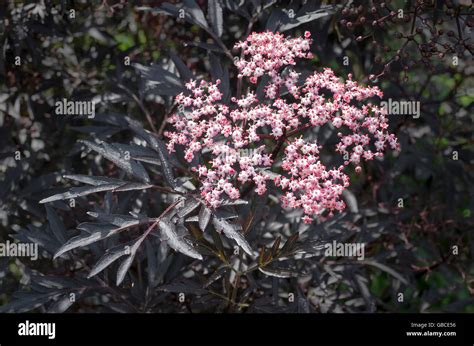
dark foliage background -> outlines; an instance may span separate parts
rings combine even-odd
[[[472,27],[474,20],[471,1],[350,1],[343,3],[255,0],[184,1],[174,5],[156,1],[130,2],[42,1],[3,1],[0,13],[0,161],[0,242],[13,239],[40,244],[41,259],[0,258],[0,311],[97,312],[376,312],[474,312],[473,221],[473,55]],[[225,207],[203,233],[197,223],[185,222],[176,236],[196,242],[203,261],[175,252],[163,238],[152,233],[142,239],[146,227],[135,224],[157,217],[173,203],[170,184],[182,184],[187,174],[183,160],[166,158],[148,131],[161,135],[173,105],[172,96],[181,91],[184,81],[192,77],[222,79],[232,92],[237,79],[229,56],[232,45],[252,31],[277,30],[296,37],[309,29],[315,40],[311,69],[333,68],[340,77],[353,72],[354,79],[368,84],[376,81],[387,98],[420,101],[421,117],[390,115],[391,127],[401,142],[401,152],[367,164],[362,175],[352,177],[346,212],[310,226],[301,223],[299,212],[282,210],[270,192],[264,199],[249,195],[250,204]],[[62,177],[81,174],[145,183],[148,175],[156,188],[127,184],[128,192],[99,192],[75,199],[76,205],[72,208],[65,199],[39,205],[40,200],[84,184]],[[79,234],[77,226],[92,234],[110,226],[121,227],[128,223],[136,225],[119,234],[72,251],[53,260],[53,256],[68,239]],[[241,253],[234,254],[234,241],[215,231],[231,221],[243,225],[245,237],[254,251],[266,248],[263,261],[253,260]],[[322,256],[317,245],[335,240],[366,243],[366,260]],[[53,103],[62,99],[97,101],[95,119],[56,116]],[[106,250],[130,260],[125,264],[110,261],[103,272],[87,278]],[[136,166],[124,170],[116,161],[127,150]],[[179,220],[205,212],[194,209],[187,215],[186,205],[175,211]],[[287,255],[277,250],[279,239],[290,248],[291,259],[278,261]],[[330,145],[333,133],[316,134]],[[94,148],[96,138],[109,144]],[[123,243],[131,246],[132,254],[124,253]],[[133,246],[138,238],[143,242],[138,249]],[[398,301],[399,293],[405,294],[403,302]],[[117,271],[123,281],[117,286]],[[238,217],[224,221],[225,215]]]

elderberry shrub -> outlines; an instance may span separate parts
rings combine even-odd
[[[1,120],[0,245],[29,246],[38,256],[3,256],[15,252],[0,246],[0,311],[16,312],[279,312],[472,311],[468,298],[473,289],[470,273],[472,175],[467,168],[473,144],[465,138],[473,132],[468,112],[472,106],[472,44],[469,33],[472,26],[472,8],[464,2],[354,1],[326,6],[317,2],[213,1],[186,1],[174,4],[149,2],[148,6],[109,1],[67,4],[47,0],[36,4],[9,3],[2,21],[4,57],[0,61]],[[87,114],[56,113],[55,103],[93,106]]]

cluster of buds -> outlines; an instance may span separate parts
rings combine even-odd
[[[348,1],[340,12],[342,18],[339,22],[342,34],[353,38],[361,44],[371,44],[370,51],[376,52],[375,61],[376,65],[383,65],[383,70],[376,75],[371,75],[373,80],[391,70],[394,65],[399,65],[404,75],[403,79],[407,82],[410,68],[423,65],[433,72],[437,63],[447,58],[445,61],[450,62],[453,57],[461,59],[467,54],[473,56],[474,46],[470,39],[470,28],[474,26],[474,18],[469,11],[469,3],[455,2],[448,0],[438,3],[426,0],[418,0],[400,5],[394,1],[384,0],[373,0],[369,2],[359,1]],[[389,44],[380,40],[380,31],[385,31],[388,36],[393,35],[397,40]]]

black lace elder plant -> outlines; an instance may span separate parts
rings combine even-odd
[[[74,250],[118,235],[125,230],[138,229],[140,233],[130,240],[108,248],[91,269],[88,278],[94,277],[115,262],[119,260],[115,284],[121,284],[147,238],[158,233],[162,244],[192,259],[203,261],[205,256],[219,259],[220,265],[210,278],[211,283],[229,270],[231,277],[228,282],[235,286],[228,300],[234,305],[241,276],[256,270],[276,278],[289,278],[298,274],[274,265],[275,260],[283,261],[299,254],[314,253],[316,249],[304,250],[297,246],[298,232],[282,241],[282,235],[276,238],[270,249],[261,248],[258,254],[245,237],[251,229],[255,211],[237,211],[238,205],[248,205],[248,200],[239,199],[240,193],[231,181],[249,182],[246,192],[242,191],[242,197],[247,197],[248,187],[256,186],[255,191],[261,196],[267,192],[266,179],[274,175],[274,186],[292,190],[285,194],[283,207],[303,208],[304,212],[323,219],[335,209],[342,210],[345,204],[338,199],[350,182],[342,170],[350,163],[359,164],[362,157],[366,159],[382,155],[382,151],[388,143],[396,149],[396,138],[386,132],[387,121],[382,111],[371,104],[360,109],[348,103],[354,99],[358,101],[381,94],[377,88],[364,88],[351,81],[342,84],[329,69],[309,77],[302,86],[298,86],[298,73],[291,71],[288,76],[278,75],[285,65],[295,65],[294,58],[305,56],[310,44],[308,31],[304,38],[290,39],[269,32],[261,34],[252,34],[247,41],[238,44],[249,54],[255,47],[263,52],[252,55],[249,61],[243,59],[237,64],[242,75],[250,75],[250,83],[254,84],[266,72],[273,78],[266,88],[266,97],[259,103],[251,91],[240,100],[232,99],[238,106],[231,111],[224,103],[214,104],[223,97],[217,86],[202,82],[197,89],[194,80],[186,84],[193,96],[178,95],[175,100],[184,107],[194,106],[188,115],[181,109],[169,119],[178,132],[167,133],[171,138],[167,148],[155,134],[146,130],[137,122],[127,117],[122,119],[124,130],[131,133],[131,143],[127,145],[96,140],[79,140],[83,146],[115,164],[128,178],[117,179],[105,176],[65,175],[65,179],[87,184],[43,199],[40,204],[66,200],[73,204],[76,198],[107,191],[111,200],[113,194],[135,191],[142,193],[157,191],[166,195],[168,206],[156,217],[133,212],[126,215],[114,213],[113,206],[87,213],[96,221],[82,223],[76,227],[82,233],[70,239],[55,252],[55,258]],[[336,150],[349,156],[338,169],[329,170],[320,162],[319,151],[323,146],[293,136],[313,126],[323,127],[327,122],[339,129],[343,124],[353,131],[349,135],[337,134],[342,139]],[[236,157],[238,148],[260,140],[263,150],[250,157]],[[169,152],[175,152],[175,144],[185,144],[185,158],[193,169],[179,163],[179,155],[170,157]],[[289,171],[288,178],[272,170],[273,164],[278,162],[278,152],[285,142],[282,171]],[[287,87],[294,101],[284,107],[286,101],[279,93],[282,86]],[[326,96],[319,89],[329,89],[332,93],[333,100],[325,100]],[[204,145],[215,155],[227,154],[223,159],[205,154]],[[267,45],[280,53],[266,56]],[[200,144],[195,133],[207,133]],[[265,200],[255,199],[253,205],[266,204]],[[369,145],[372,134],[376,152]],[[198,170],[193,163],[195,158],[201,163]],[[297,202],[291,200],[295,193],[301,199]],[[180,171],[180,179],[175,178],[175,169]],[[302,219],[309,224],[313,220],[306,216]],[[235,242],[235,246],[229,245],[228,240]],[[263,165],[261,173],[254,173]],[[205,114],[206,120],[197,121]],[[254,172],[253,182],[248,180]]]
[[[241,65],[235,94],[240,116],[247,112],[258,112],[269,121],[270,128],[254,124],[257,119],[247,118],[237,124],[244,131],[243,136],[253,135],[252,143],[261,139],[270,160],[267,169],[283,158],[282,168],[290,179],[270,170],[254,177],[276,177],[275,184],[269,184],[267,193],[258,179],[236,194],[234,186],[220,197],[217,204],[207,197],[219,188],[219,182],[209,192],[204,185],[213,181],[209,174],[205,180],[201,175],[205,164],[211,164],[208,153],[195,150],[192,158],[186,152],[172,155],[156,133],[162,133],[165,123],[158,131],[140,100],[123,85],[118,85],[129,93],[144,112],[152,131],[145,130],[140,123],[128,117],[114,114],[100,114],[93,120],[105,125],[97,137],[78,141],[82,151],[91,151],[114,164],[110,166],[93,164],[90,168],[91,175],[68,174],[62,177],[77,186],[43,199],[39,202],[47,205],[49,228],[56,240],[47,248],[67,269],[79,266],[87,271],[90,282],[79,277],[74,283],[61,281],[48,288],[46,299],[52,298],[56,302],[51,311],[63,310],[73,303],[65,292],[89,293],[95,289],[104,290],[127,307],[113,306],[114,311],[151,311],[164,297],[154,291],[195,294],[219,301],[230,311],[251,307],[250,301],[257,301],[266,282],[255,282],[254,273],[272,280],[273,299],[277,299],[279,278],[293,278],[306,274],[308,266],[302,266],[302,259],[321,255],[321,246],[327,243],[328,237],[314,236],[317,232],[306,232],[300,240],[301,214],[298,210],[293,216],[274,200],[283,192],[274,188],[294,189],[293,184],[313,186],[298,194],[300,201],[291,201],[292,192],[285,193],[286,205],[295,208],[305,208],[305,201],[312,197],[311,208],[304,213],[314,215],[318,221],[328,220],[322,212],[343,209],[344,204],[340,199],[343,192],[351,209],[358,208],[347,189],[348,177],[341,172],[345,165],[359,164],[362,156],[367,160],[380,155],[387,143],[395,147],[395,138],[386,133],[387,123],[380,109],[370,104],[360,109],[350,104],[353,98],[361,103],[368,97],[381,96],[378,89],[361,87],[352,81],[342,82],[328,69],[299,82],[299,72],[286,70],[285,65],[294,65],[294,58],[308,57],[310,32],[293,40],[269,33],[248,36],[254,39],[273,40],[295,50],[274,60],[245,52],[248,47],[242,44],[243,54],[255,59],[262,71]],[[182,78],[159,66],[146,67],[136,65],[146,84],[156,85],[162,95],[174,96],[182,90],[181,85],[188,83],[196,101],[214,85],[201,84],[205,90],[198,90],[189,79],[192,74],[177,57],[171,57]],[[322,127],[327,123],[330,133],[344,125],[350,127],[352,135],[340,128],[338,152],[349,156],[338,169],[326,170],[319,157],[320,145],[296,137],[306,130]],[[92,220],[74,226],[80,233],[66,241],[65,227],[53,208],[67,210],[73,208],[84,210]],[[255,88],[257,80],[266,72],[271,78],[271,84],[264,88],[266,101],[258,102],[254,96],[262,92],[259,88],[242,96],[243,86]],[[204,22],[199,8],[190,7],[185,18],[212,33],[210,27]],[[222,105],[229,104],[230,88],[229,75],[219,63],[221,69]],[[310,310],[300,288],[293,288],[290,295],[299,297],[297,309]],[[169,119],[178,131],[175,144],[180,144],[178,118],[183,116],[181,109]],[[137,307],[124,297],[123,287],[130,289],[130,295],[140,302]],[[297,26],[298,18],[285,24],[281,16],[280,30]],[[229,58],[233,57],[215,33],[211,35]],[[291,161],[301,166],[301,176],[291,170]],[[189,109],[188,100],[182,94],[175,99]],[[309,109],[317,106],[328,117],[321,117]],[[317,9],[310,17],[315,19],[328,14]],[[376,139],[374,152],[368,147],[372,133]],[[226,137],[227,128],[220,128],[215,137]],[[308,106],[308,114],[297,114],[294,110]],[[214,118],[230,117],[223,108]],[[272,103],[279,104],[280,110],[261,107]],[[401,281],[406,280],[389,268],[385,269]],[[115,273],[116,290],[110,282],[110,273]],[[286,99],[293,100],[292,108],[285,110]],[[326,92],[318,94],[321,87],[332,93],[328,100]],[[280,111],[287,114],[281,120],[274,115]],[[173,13],[173,5],[162,7],[165,11]],[[344,232],[334,232],[341,240],[345,238]],[[232,130],[235,149],[239,140]],[[144,282],[143,273],[148,275],[148,287]],[[186,131],[192,131],[192,125],[188,121]],[[249,84],[241,80],[243,76],[249,77]],[[271,67],[267,68],[265,59],[270,59]],[[114,142],[112,138],[122,138],[122,142]],[[255,187],[258,195],[249,192]],[[257,135],[254,125],[261,128]],[[189,168],[199,166],[198,172]],[[211,61],[219,62],[212,54]]]
[[[123,172],[121,180],[107,176],[73,175],[63,175],[64,179],[85,184],[43,199],[39,203],[55,203],[66,200],[71,205],[75,205],[77,199],[102,192],[106,192],[105,211],[100,207],[86,213],[96,221],[81,223],[76,227],[80,234],[71,238],[55,251],[54,258],[71,255],[71,251],[88,246],[104,240],[120,236],[124,231],[133,232],[138,230],[139,234],[131,240],[108,248],[102,256],[90,270],[88,277],[94,277],[115,262],[120,261],[117,271],[116,284],[121,284],[148,236],[159,234],[160,242],[190,258],[203,261],[204,256],[212,256],[220,259],[222,265],[210,276],[208,285],[229,271],[233,273],[234,281],[238,282],[240,276],[258,269],[265,274],[278,277],[289,277],[295,274],[281,269],[272,268],[268,265],[278,258],[283,259],[292,255],[298,251],[296,244],[298,237],[297,233],[288,237],[283,244],[281,236],[276,239],[269,250],[261,249],[257,263],[242,271],[235,268],[234,254],[242,259],[241,249],[251,259],[256,259],[258,254],[244,237],[251,229],[254,222],[256,209],[247,210],[244,222],[234,222],[242,212],[237,212],[237,206],[247,204],[245,200],[221,200],[219,208],[209,208],[191,181],[196,175],[178,162],[175,158],[170,158],[165,146],[156,135],[143,129],[139,123],[128,118],[120,119],[99,116],[98,120],[122,125],[122,129],[132,130],[133,144],[108,143],[93,139],[80,141],[84,148],[95,152],[116,165]],[[124,209],[113,206],[114,194],[134,192],[142,194],[159,192],[169,204],[158,216],[154,217],[132,212],[127,215],[114,213],[113,209]],[[196,21],[196,8],[190,8],[191,21]],[[236,242],[236,247],[230,246],[222,235]],[[179,180],[174,178],[174,170],[181,172]],[[51,217],[57,219],[52,208],[48,207]],[[324,17],[326,12],[317,10],[313,19],[317,18],[320,11]],[[229,301],[234,305],[235,297],[233,293]],[[147,145],[138,145],[134,142],[140,142]],[[156,167],[160,167],[160,173],[156,172]],[[193,226],[194,221],[199,227]]]
[[[148,8],[129,3],[74,4],[46,1],[34,4],[8,3],[4,22],[3,53],[0,89],[7,98],[0,110],[2,154],[0,168],[0,240],[39,244],[38,261],[21,258],[0,258],[0,311],[85,312],[198,312],[243,311],[259,312],[472,311],[472,281],[469,275],[471,240],[468,236],[472,217],[469,206],[472,179],[466,159],[473,148],[465,139],[472,125],[465,113],[469,106],[469,31],[472,8],[466,3],[370,1],[370,5],[352,0],[340,7],[319,6],[318,2],[228,1],[185,1]],[[127,118],[139,119],[155,138],[164,139],[164,131],[177,132],[171,123],[162,120],[176,113],[174,100],[190,80],[220,82],[223,104],[232,105],[231,97],[241,98],[255,87],[244,79],[237,79],[231,47],[236,41],[244,41],[254,31],[280,33],[295,39],[311,32],[313,59],[300,61],[294,69],[303,82],[310,73],[330,65],[344,80],[350,72],[358,82],[384,71],[375,82],[393,101],[420,101],[422,117],[390,116],[390,131],[395,131],[404,149],[395,157],[361,164],[361,175],[352,174],[351,164],[345,171],[352,185],[341,195],[348,207],[329,218],[303,224],[301,208],[281,208],[283,192],[267,180],[268,191],[261,196],[254,192],[258,185],[238,187],[242,204],[221,206],[213,212],[230,224],[241,225],[239,232],[251,248],[251,256],[210,219],[204,232],[198,225],[202,207],[198,174],[188,168],[206,164],[206,153],[197,152],[190,165],[182,159],[187,148],[178,144],[168,163],[175,180],[162,173],[160,155],[132,126],[143,127]],[[304,130],[304,141],[317,140],[325,149],[319,153],[330,168],[341,164],[341,155],[326,151],[338,145],[337,129],[327,125]],[[96,120],[55,115],[50,105],[65,98],[103,100],[96,106]],[[317,248],[334,244],[365,244],[365,260],[344,256],[330,257]],[[54,257],[70,238],[107,235],[108,229],[113,235]],[[66,192],[86,193],[89,188],[105,191],[37,205],[42,198]],[[183,253],[172,249],[163,220],[168,216],[181,241]],[[184,228],[179,226],[177,213],[190,197],[201,204],[184,218]],[[288,145],[283,143],[275,148],[277,169]],[[427,75],[422,56],[429,59],[436,71]],[[258,99],[267,91],[257,82]],[[139,246],[127,270],[128,260],[135,246]],[[164,211],[176,202],[175,206],[158,222]],[[123,281],[116,286],[118,268]],[[113,255],[96,265],[105,253]],[[297,160],[286,160],[289,169]],[[280,124],[275,123],[275,134],[279,134]],[[94,275],[114,258],[118,259]],[[119,112],[98,115],[106,110]],[[233,197],[236,191],[226,188]]]
[[[230,105],[223,102],[223,94],[219,89],[220,79],[214,84],[203,81],[198,84],[193,79],[186,83],[187,93],[181,93],[174,98],[180,109],[168,119],[174,129],[164,133],[169,139],[166,148],[157,137],[127,118],[128,125],[136,135],[146,142],[146,146],[126,147],[98,141],[79,140],[89,149],[109,160],[138,182],[80,175],[66,175],[65,178],[91,185],[77,188],[42,199],[40,203],[68,200],[94,193],[106,191],[118,192],[164,188],[151,183],[151,177],[141,162],[155,164],[157,155],[161,169],[161,176],[168,185],[168,192],[180,196],[156,218],[132,214],[128,216],[96,212],[88,213],[101,224],[82,224],[77,227],[85,233],[71,239],[56,252],[55,258],[78,247],[86,246],[117,234],[125,229],[147,225],[146,230],[138,237],[127,243],[108,250],[92,269],[89,277],[96,275],[121,257],[125,257],[118,269],[117,286],[122,282],[144,240],[158,228],[161,232],[161,240],[175,250],[191,258],[203,260],[203,256],[185,236],[187,230],[186,223],[196,221],[204,234],[210,221],[217,232],[236,242],[238,251],[243,250],[252,260],[255,254],[242,232],[243,224],[229,222],[227,217],[218,214],[218,207],[248,203],[240,198],[239,186],[247,185],[245,193],[255,184],[255,192],[262,197],[268,190],[268,181],[273,181],[274,188],[281,188],[282,207],[301,208],[306,215],[302,218],[305,223],[311,223],[314,217],[323,219],[346,207],[340,196],[349,185],[349,177],[342,171],[350,164],[357,165],[355,172],[361,172],[360,162],[382,156],[385,147],[398,148],[396,137],[387,131],[388,121],[383,110],[371,103],[363,104],[364,100],[383,95],[377,87],[363,87],[350,79],[342,83],[328,67],[322,72],[314,72],[303,82],[299,81],[300,73],[289,67],[296,64],[297,58],[310,58],[311,32],[305,32],[304,37],[286,38],[280,33],[265,32],[252,34],[244,41],[234,46],[243,50],[241,59],[236,61],[239,83],[246,76],[250,83],[248,93],[239,99],[232,97]],[[317,141],[304,139],[303,134],[309,128],[322,127],[329,124],[337,129],[340,140],[335,151],[345,156],[343,164],[328,170],[319,155],[323,148]],[[184,157],[192,169],[182,168],[189,175],[196,173],[188,183],[188,187],[176,183],[169,153],[175,153],[177,145],[184,146]],[[270,77],[264,88],[264,95],[257,98],[256,84],[262,76]],[[269,260],[262,251],[256,268],[264,272]],[[281,238],[277,238],[272,248],[273,255],[279,254]],[[279,161],[279,151],[284,146],[281,168],[275,168]],[[200,210],[196,217],[186,218],[199,206]],[[200,244],[209,248],[211,244]],[[204,238],[201,233],[196,239]],[[247,155],[239,154],[245,150]]]

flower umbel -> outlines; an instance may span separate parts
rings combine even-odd
[[[345,204],[341,199],[342,191],[349,186],[349,178],[342,170],[353,162],[357,173],[361,171],[360,162],[382,156],[386,146],[397,150],[399,146],[395,136],[387,132],[388,124],[385,110],[365,100],[375,97],[382,97],[382,92],[376,87],[362,87],[349,76],[347,81],[342,81],[327,67],[321,72],[316,72],[300,82],[300,74],[287,66],[295,66],[297,58],[311,58],[309,51],[312,41],[308,32],[302,38],[286,38],[277,32],[251,33],[246,41],[237,43],[234,47],[242,50],[242,58],[236,62],[239,78],[250,78],[249,91],[240,98],[232,98],[230,106],[221,103],[222,93],[219,89],[219,79],[215,83],[190,81],[185,85],[189,92],[177,95],[176,100],[179,111],[169,119],[175,130],[164,132],[168,139],[168,151],[174,151],[177,144],[185,147],[185,160],[191,163],[197,154],[202,162],[193,166],[201,180],[200,192],[203,198],[210,207],[218,207],[227,199],[237,199],[241,197],[241,185],[251,184],[258,195],[265,194],[270,179],[282,192],[282,207],[302,208],[305,214],[304,221],[310,222],[312,217],[345,209]],[[301,134],[309,128],[331,126],[337,129],[339,141],[333,152],[343,155],[343,163],[337,168],[328,168],[321,162],[320,151],[324,149],[317,142],[305,140]],[[250,87],[266,74],[269,78],[262,95],[259,99],[255,87]],[[281,168],[274,167],[280,147],[284,147]],[[268,172],[278,173],[276,177]]]

